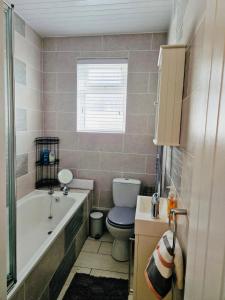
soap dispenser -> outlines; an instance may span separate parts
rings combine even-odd
[[[168,186],[168,187],[170,190],[168,195],[167,206],[167,211],[169,217],[170,211],[170,210],[177,207],[176,192],[175,187],[173,186]]]
[[[152,196],[152,200],[151,211],[152,218],[157,219],[159,216],[159,206],[160,198],[158,193],[154,193]]]

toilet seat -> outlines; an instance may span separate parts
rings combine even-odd
[[[108,223],[113,226],[118,228],[125,229],[132,228],[134,227],[135,213],[135,208],[126,207],[122,207],[116,206],[117,207],[113,207],[109,212],[107,218]]]

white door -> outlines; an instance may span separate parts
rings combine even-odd
[[[193,178],[189,227],[189,232],[187,256],[187,269],[186,273],[185,300],[225,300],[225,73],[225,4],[225,0],[208,0],[205,19],[205,31],[203,51],[202,53],[204,62],[203,71],[203,84],[199,98],[201,109],[205,110],[204,118],[201,120],[199,132],[199,136]]]

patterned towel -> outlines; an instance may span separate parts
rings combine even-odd
[[[179,289],[183,289],[183,260],[181,248],[177,239],[175,245],[175,252],[172,248],[173,240],[173,233],[169,230],[164,233],[162,237],[158,243],[153,253],[149,259],[149,261],[145,271],[145,276],[147,283],[148,287],[152,290],[155,295],[157,299],[161,299],[165,297],[171,289],[172,285],[173,274],[173,270],[175,271],[176,281],[176,287]]]

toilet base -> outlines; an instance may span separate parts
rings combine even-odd
[[[124,262],[129,260],[129,240],[121,240],[115,239],[113,243],[112,252],[112,256],[115,260],[119,261]]]

